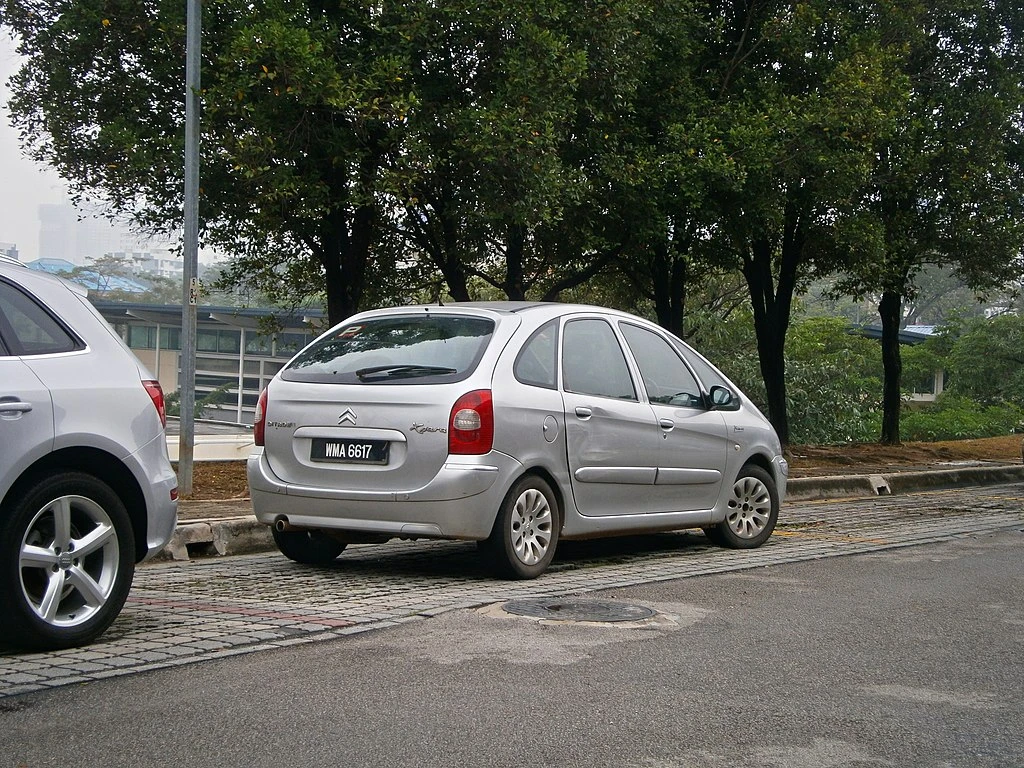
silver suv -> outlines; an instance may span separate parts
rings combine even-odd
[[[509,578],[533,578],[550,564],[559,540],[700,526],[721,545],[754,548],[768,539],[776,523],[788,471],[777,436],[765,417],[710,363],[677,338],[639,317],[606,309],[546,303],[491,304],[406,307],[362,313],[329,330],[290,361],[261,395],[255,427],[257,452],[248,459],[248,478],[256,519],[271,526],[277,546],[288,558],[308,564],[333,560],[350,544],[402,537],[478,540],[495,569]]]
[[[136,563],[158,552],[169,540],[176,524],[177,480],[167,454],[163,395],[159,385],[86,299],[86,289],[0,258],[0,640],[17,648],[43,650],[82,645],[98,637],[118,615],[130,590]]]

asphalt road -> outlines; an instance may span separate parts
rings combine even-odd
[[[210,642],[207,652],[154,659],[134,674],[88,674],[82,653],[0,657],[0,676],[66,666],[64,678],[45,678],[55,688],[18,694],[10,682],[0,703],[0,765],[84,765],[629,766],[663,768],[1024,765],[1024,517],[1021,486],[793,507],[775,542],[741,561],[689,534],[586,545],[561,557],[556,571],[528,587],[490,581],[472,568],[474,553],[462,545],[432,544],[371,548],[327,569],[298,569],[269,556],[143,569],[141,595],[110,640],[95,647],[96,658],[132,659],[147,642],[155,655],[170,647],[165,624],[173,619],[181,646]],[[568,602],[578,597],[651,608],[654,618],[626,624],[539,621],[503,611],[506,598],[535,596]],[[233,644],[208,628],[232,622],[263,627],[264,641]],[[178,596],[175,605],[157,605],[160,584]]]

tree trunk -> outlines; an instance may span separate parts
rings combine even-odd
[[[683,257],[673,256],[665,245],[658,245],[651,261],[651,276],[656,315],[659,325],[682,339],[684,335],[685,307],[688,263]]]
[[[771,245],[763,240],[753,244],[751,258],[744,261],[743,272],[751,296],[760,367],[765,387],[768,417],[784,446],[789,443],[789,428],[786,404],[785,364],[784,349],[786,324],[778,321],[778,303],[774,292],[771,271]]]
[[[347,209],[338,209],[327,217],[320,258],[325,271],[325,285],[329,325],[334,325],[359,311],[364,288],[366,268],[369,257],[370,244],[373,238],[376,212],[371,206],[362,206],[355,209],[350,220]]]
[[[880,440],[881,444],[900,445],[901,374],[902,370],[899,342],[899,335],[902,310],[900,294],[894,291],[884,291],[879,306],[882,330],[883,390],[883,411],[882,428]]]
[[[773,286],[773,244],[767,237],[754,241],[744,260],[743,272],[751,298],[761,372],[765,385],[768,417],[784,447],[789,444],[790,434],[786,397],[785,364],[785,340],[790,320],[793,297],[796,289],[797,268],[803,257],[803,249],[806,236],[796,199],[791,196],[786,203],[783,234],[778,249],[778,284]]]
[[[526,235],[525,228],[519,225],[510,225],[506,245],[506,279],[502,285],[508,299],[512,301],[520,301],[525,300],[524,270],[525,244]]]

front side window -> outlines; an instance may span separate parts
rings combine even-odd
[[[67,330],[38,302],[11,284],[0,281],[0,333],[11,352],[22,355],[35,355],[61,353],[84,348],[84,345]]]
[[[670,405],[676,407],[703,407],[704,403],[697,381],[669,343],[656,333],[629,323],[622,323],[620,327],[640,370],[649,401],[653,404]]]
[[[595,319],[580,319],[565,324],[562,358],[562,371],[564,387],[567,392],[636,401],[637,397],[623,352],[611,327],[606,321]]]
[[[487,347],[494,329],[493,321],[485,318],[451,315],[425,314],[374,318],[346,325],[327,333],[298,355],[281,374],[286,380],[373,384],[445,383],[464,379],[472,373]]]
[[[732,402],[724,406],[718,406],[718,410],[738,410],[740,406],[740,400],[734,388],[724,377],[721,373],[695,351],[677,340],[674,345],[682,354],[685,359],[700,378],[704,385],[706,391],[710,391],[714,387],[724,387],[733,393],[734,398]]]

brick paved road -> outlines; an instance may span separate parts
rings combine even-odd
[[[1024,526],[1024,483],[848,501],[788,504],[773,538],[761,549],[742,553],[708,546],[703,535],[693,531],[590,542],[564,542],[550,572],[535,582],[508,582],[491,579],[479,561],[474,544],[441,542],[398,542],[350,547],[332,567],[314,568],[298,566],[278,555],[255,555],[140,567],[126,607],[111,629],[91,647],[46,654],[0,654],[0,698],[47,688],[321,640],[425,618],[441,613],[524,597],[577,595],[603,589],[928,543]]]

